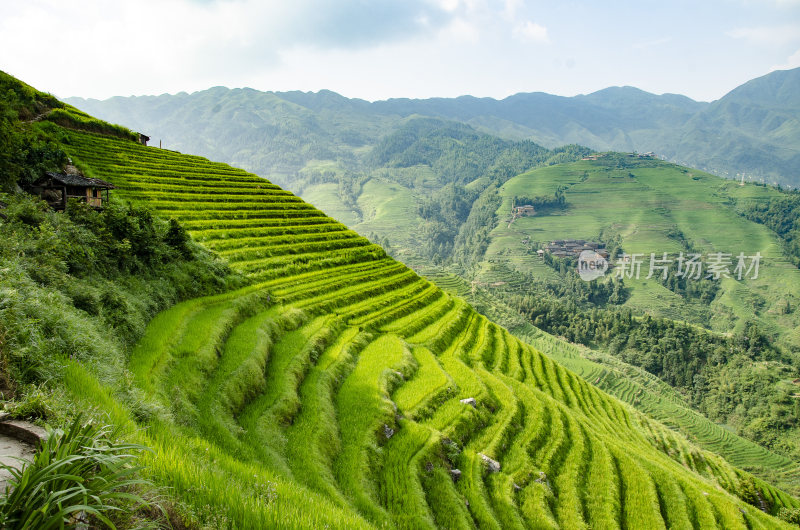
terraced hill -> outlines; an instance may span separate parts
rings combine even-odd
[[[792,494],[797,495],[800,484],[800,465],[788,458],[756,444],[715,423],[692,409],[685,397],[657,377],[643,369],[632,365],[607,352],[568,342],[538,329],[497,296],[485,283],[471,291],[469,283],[456,275],[433,267],[421,269],[423,275],[445,291],[462,296],[485,315],[510,330],[514,335],[538,349],[588,382],[641,411],[672,429],[681,432],[689,439],[703,448],[721,456],[734,465],[749,471]]]
[[[138,427],[134,435],[154,450],[142,459],[147,473],[178,496],[209,526],[247,528],[271,526],[324,527],[571,528],[775,528],[783,524],[735,495],[772,510],[798,504],[796,500],[735,468],[605,394],[391,258],[378,248],[291,194],[254,175],[202,159],[88,133],[69,131],[68,150],[75,161],[92,175],[114,182],[120,197],[149,205],[160,215],[177,218],[193,236],[251,278],[253,284],[241,290],[182,303],[156,316],[129,359],[128,395],[137,396],[133,404],[98,386],[79,364],[67,363],[66,380],[76,402],[105,408],[114,422]]]

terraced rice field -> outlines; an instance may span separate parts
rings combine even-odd
[[[772,452],[729,431],[690,409],[674,390],[654,376],[641,369],[626,364],[610,355],[604,355],[602,364],[582,357],[577,347],[539,331],[536,336],[531,337],[531,343],[547,351],[562,364],[591,383],[661,422],[666,427],[686,433],[693,441],[706,449],[724,457],[729,463],[751,470],[758,475],[783,485],[795,492],[800,479],[800,466],[790,459]],[[690,447],[670,447],[672,451],[691,451]],[[685,461],[691,461],[685,455],[680,458]]]
[[[143,461],[153,478],[192,505],[210,525],[241,528],[276,526],[314,527],[485,528],[774,528],[782,523],[732,495],[743,474],[720,458],[700,450],[596,388],[389,257],[377,247],[289,193],[256,176],[203,159],[89,134],[69,132],[71,155],[94,175],[117,185],[117,195],[180,221],[192,236],[252,279],[252,285],[238,291],[184,302],[156,316],[129,360],[131,390],[142,403],[136,412],[126,412],[109,396],[86,386],[117,415],[149,428],[139,434],[154,450]],[[759,481],[761,493],[777,507],[796,505],[795,499]]]

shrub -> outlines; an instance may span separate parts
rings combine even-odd
[[[143,499],[131,491],[133,487],[148,483],[134,476],[139,469],[131,464],[136,454],[145,447],[113,441],[114,432],[108,427],[82,422],[78,416],[66,430],[53,430],[32,461],[18,470],[10,466],[2,465],[11,475],[9,491],[0,501],[0,528],[38,529],[61,528],[76,521],[83,512],[110,527],[116,528],[109,517],[112,512],[146,504]]]
[[[800,526],[800,508],[796,508],[792,509],[783,507],[780,511],[778,515],[779,518],[791,524],[794,524]]]

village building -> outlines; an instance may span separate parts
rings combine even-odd
[[[535,211],[535,207],[532,205],[523,205],[514,207],[514,213],[518,216],[534,216],[536,212]]]
[[[589,250],[597,253],[604,258],[608,258],[608,252],[603,248],[603,244],[598,242],[589,241],[581,239],[569,239],[565,240],[555,240],[544,247],[543,251],[537,253],[542,253],[547,252],[557,257],[578,256],[581,252]]]
[[[116,189],[111,183],[95,178],[88,178],[75,174],[47,172],[44,176],[35,181],[30,187],[30,192],[39,196],[49,204],[53,209],[62,211],[66,209],[67,200],[73,198],[86,203],[90,206],[99,209],[109,200],[109,189]],[[102,196],[105,191],[105,197]]]
[[[148,141],[150,140],[150,137],[146,135],[139,133],[138,134],[138,142],[143,145],[146,146]]]

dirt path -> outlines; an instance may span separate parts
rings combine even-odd
[[[23,462],[19,459],[31,460],[35,452],[34,446],[4,434],[0,434],[0,463],[19,469]],[[0,494],[5,493],[11,473],[5,469],[0,469]]]
[[[51,109],[47,111],[39,114],[33,118],[29,120],[23,121],[22,123],[28,124],[30,123],[39,121],[43,119],[52,112],[52,109]]]
[[[38,445],[46,436],[46,431],[40,427],[25,421],[8,420],[0,413],[0,463],[19,469],[21,468],[24,460],[31,461]],[[11,474],[8,470],[0,469],[0,494],[5,494],[7,485]]]

